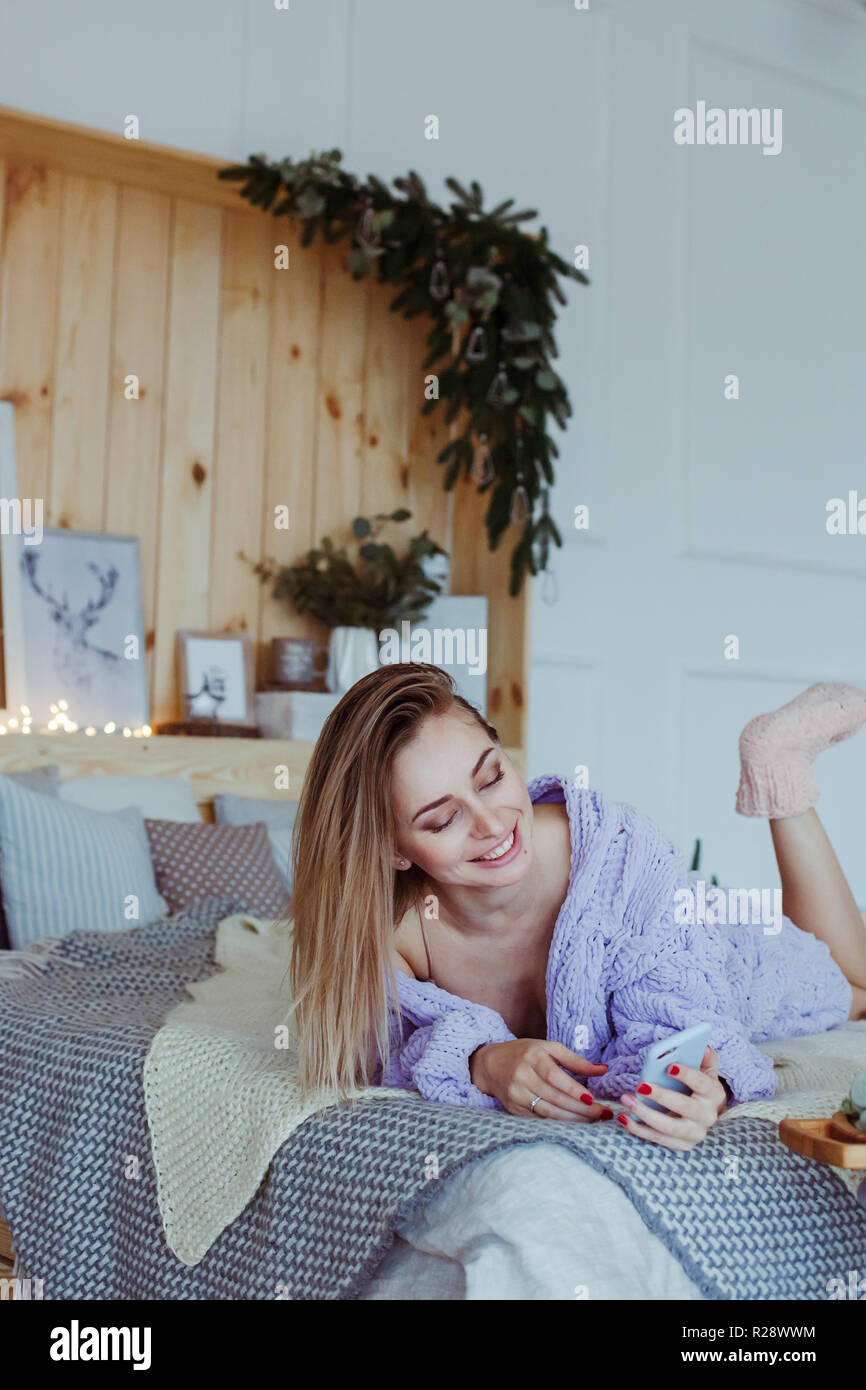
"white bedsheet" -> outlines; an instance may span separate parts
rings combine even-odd
[[[614,1183],[559,1146],[542,1140],[536,1145],[515,1147],[469,1164],[442,1185],[442,1190],[415,1215],[399,1223],[396,1242],[363,1295],[366,1300],[573,1300],[578,1299],[655,1300],[704,1298],[660,1240],[647,1230],[628,1198]],[[785,1116],[831,1115],[838,1107],[854,1075],[866,1070],[866,1022],[848,1023],[825,1034],[764,1044],[761,1049],[774,1057],[779,1087],[773,1100],[733,1107],[719,1123],[737,1115],[754,1114],[777,1120]],[[834,1169],[853,1192],[863,1175]]]

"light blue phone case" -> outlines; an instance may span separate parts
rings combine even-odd
[[[665,1069],[673,1063],[699,1069],[711,1034],[711,1025],[707,1023],[698,1023],[652,1045],[647,1053],[640,1079],[647,1083],[687,1093],[690,1089],[676,1078],[668,1075]],[[643,1103],[652,1109],[665,1110],[664,1106],[647,1097],[641,1096]]]

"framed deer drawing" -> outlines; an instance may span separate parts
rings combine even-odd
[[[26,697],[36,728],[47,724],[52,716],[51,705],[67,702],[66,718],[80,727],[137,727],[148,723],[148,703],[138,537],[45,527],[39,546],[20,545],[20,585]]]

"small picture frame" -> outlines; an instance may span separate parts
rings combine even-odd
[[[183,722],[206,722],[250,728],[256,728],[254,692],[255,681],[253,644],[248,634],[243,632],[208,632],[183,630],[177,632],[177,660],[181,715]]]

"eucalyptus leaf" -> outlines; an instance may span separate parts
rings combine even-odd
[[[327,206],[325,198],[310,187],[305,187],[296,200],[296,208],[300,216],[304,218],[310,218],[320,215]]]
[[[533,341],[541,337],[542,329],[538,323],[525,321],[505,326],[502,331],[502,336],[505,340],[518,342]]]
[[[349,251],[348,260],[348,264],[350,269],[358,274],[363,275],[369,272],[372,262],[366,250],[359,247],[354,247]]]
[[[494,475],[482,490],[495,494],[484,518],[489,548],[494,551],[511,523],[512,503],[522,470],[535,504],[541,479],[553,485],[552,459],[559,453],[545,429],[549,419],[562,428],[572,412],[566,387],[551,365],[558,355],[553,333],[557,304],[567,303],[557,278],[589,283],[587,277],[551,251],[546,227],[529,236],[519,225],[537,215],[534,211],[515,211],[512,198],[485,212],[481,184],[445,179],[454,201],[446,208],[431,201],[415,170],[387,185],[372,174],[362,180],[341,167],[342,153],[336,149],[272,162],[263,154],[249,156],[247,164],[218,171],[218,176],[238,182],[240,196],[272,216],[299,216],[302,247],[311,246],[319,232],[327,245],[347,239],[349,271],[356,281],[378,269],[377,280],[398,289],[389,307],[407,319],[425,313],[432,319],[421,372],[438,371],[439,398],[418,400],[418,410],[431,415],[439,405],[446,424],[460,419],[461,434],[440,452],[446,490],[471,469],[480,434],[495,440],[490,457]],[[418,537],[403,557],[374,540],[383,523],[409,518],[405,507],[373,518],[355,518],[352,539],[366,542],[354,562],[327,537],[295,567],[258,562],[257,577],[302,611],[330,624],[345,623],[374,628],[396,615],[421,613],[430,596],[417,569],[425,545],[436,542]],[[510,594],[518,593],[524,572],[535,572],[537,555],[553,539],[560,543],[556,527],[518,528],[521,538],[512,551]],[[467,327],[483,324],[486,353],[481,362],[466,363]],[[359,223],[371,204],[376,232],[371,242],[358,236]],[[487,399],[500,362],[510,378],[497,386],[495,403]],[[445,261],[448,278],[437,276],[431,293],[431,268],[439,258]]]

